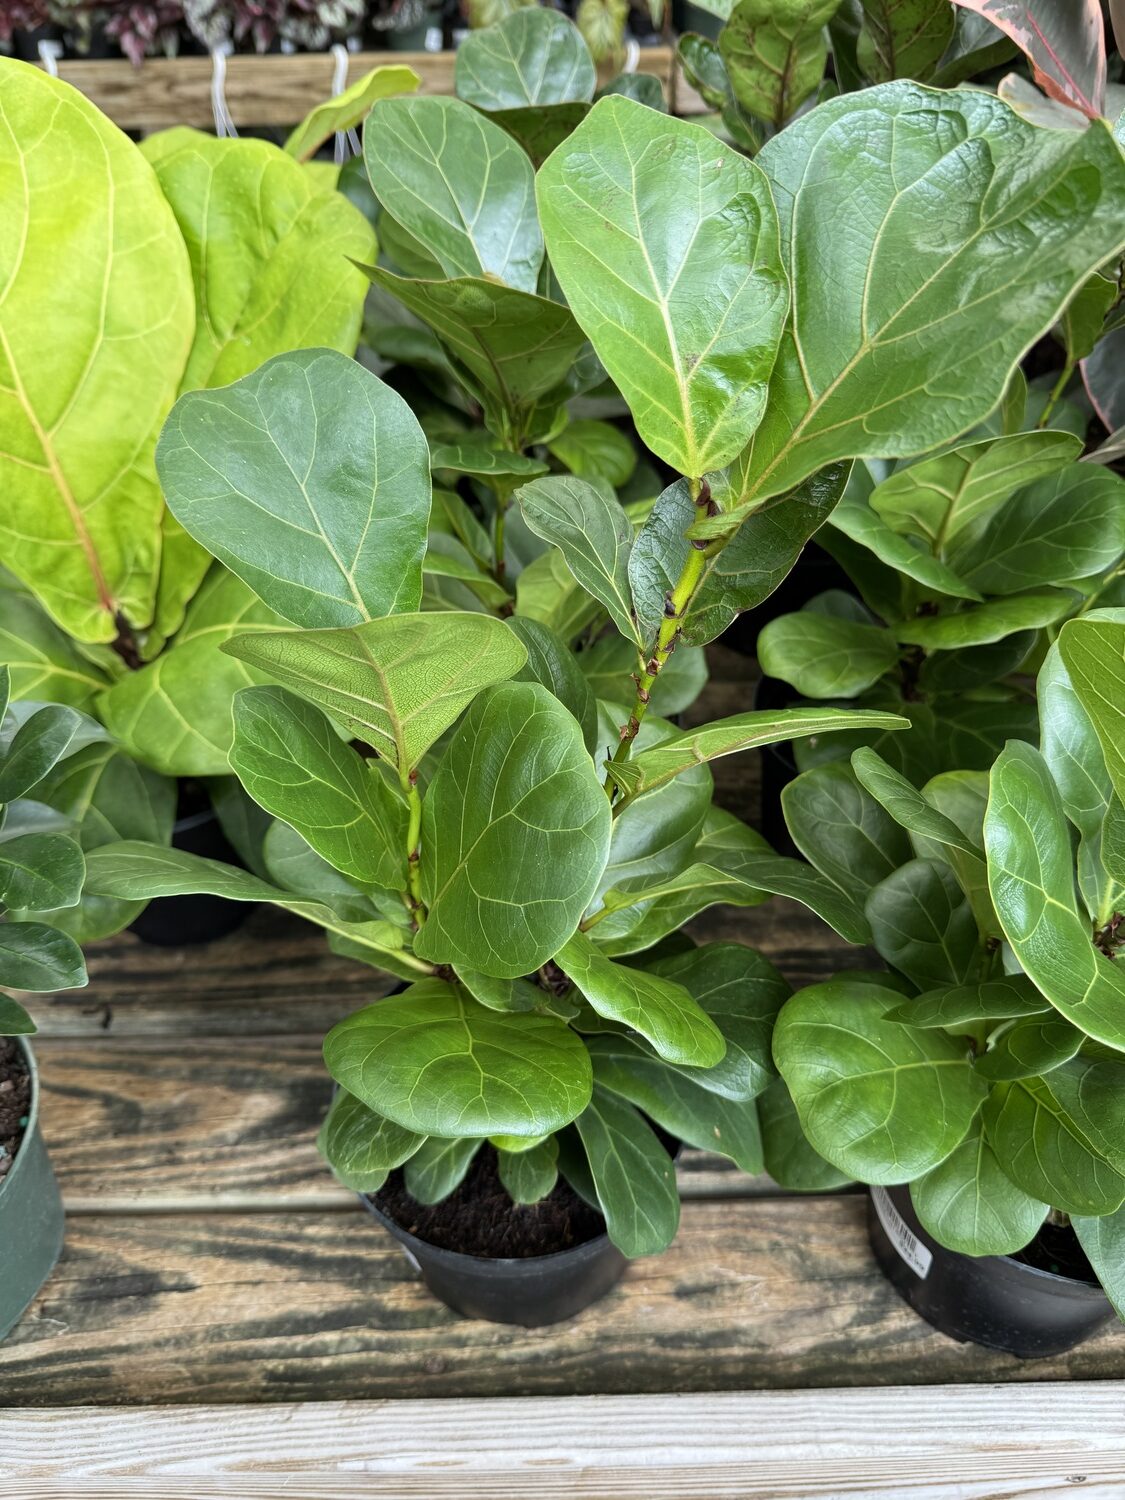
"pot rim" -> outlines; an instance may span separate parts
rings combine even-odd
[[[40,1084],[38,1069],[34,1053],[26,1036],[17,1034],[13,1039],[21,1053],[31,1079],[31,1103],[24,1132],[14,1158],[14,1164],[0,1183],[0,1195],[9,1190],[12,1184],[19,1176],[22,1164],[28,1154],[25,1149],[28,1142],[38,1128],[39,1122]]]
[[[1085,1294],[1108,1301],[1107,1295],[1099,1280],[1088,1280],[1045,1270],[1022,1261],[1010,1254],[975,1256],[953,1250],[943,1244],[918,1222],[924,1234],[945,1255],[963,1258],[977,1265],[983,1265],[990,1262],[1001,1265],[1020,1276],[1038,1279],[1048,1284],[1056,1284],[1060,1288],[1067,1288],[1079,1295]],[[903,1189],[915,1214],[909,1192],[910,1183],[894,1185]],[[873,1185],[868,1185],[869,1198],[872,1193]],[[888,1186],[883,1189],[890,1194],[892,1188]]]

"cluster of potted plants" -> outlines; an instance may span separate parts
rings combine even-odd
[[[120,929],[152,898],[276,904],[322,927],[334,951],[397,977],[399,990],[340,1021],[324,1041],[334,1095],[318,1140],[332,1171],[408,1249],[434,1292],[465,1313],[534,1325],[573,1314],[677,1233],[676,1151],[687,1142],[802,1191],[869,1183],[876,1256],[910,1302],[947,1331],[1028,1355],[1069,1347],[1125,1300],[1125,985],[1114,957],[1124,936],[1125,483],[1114,470],[1121,438],[1099,442],[1080,370],[1120,325],[1125,154],[1097,106],[917,83],[894,48],[894,8],[870,6],[854,52],[864,69],[849,88],[834,30],[837,97],[787,96],[756,136],[671,119],[641,80],[623,77],[597,96],[592,54],[574,24],[550,10],[520,10],[460,49],[454,98],[414,96],[406,69],[382,69],[298,127],[287,149],[172,130],[134,147],[68,86],[17,63],[2,65],[0,95],[21,153],[24,244],[0,306],[6,585],[0,597],[0,654],[18,701],[0,768],[3,927],[54,986],[82,982],[79,942]],[[706,680],[703,648],[778,589],[815,533],[847,582],[766,623],[757,647],[780,701],[686,729],[676,721]],[[711,904],[748,905],[792,897],[858,948],[855,968],[799,993],[743,943],[695,943],[685,924]],[[796,759],[780,802],[797,858],[713,803],[713,759],[785,742]],[[229,843],[220,857],[172,829],[177,785],[211,796]],[[43,244],[68,268],[67,338],[44,329]],[[110,759],[144,789],[149,824],[137,828],[91,766]],[[8,780],[30,726],[64,714],[67,743]],[[362,158],[341,171],[309,159],[323,140],[365,118]],[[752,32],[763,59],[788,35],[776,16]],[[58,217],[79,173],[93,209]],[[824,69],[823,16],[798,50]]]

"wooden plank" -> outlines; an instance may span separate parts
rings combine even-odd
[[[366,1216],[340,1213],[93,1216],[72,1218],[63,1259],[29,1312],[0,1348],[0,1389],[7,1407],[595,1394],[1110,1378],[1125,1378],[1125,1340],[1112,1328],[1067,1355],[1030,1362],[948,1340],[911,1313],[877,1270],[868,1247],[862,1199],[834,1197],[687,1203],[678,1240],[663,1256],[635,1262],[615,1292],[568,1323],[532,1331],[462,1319],[429,1296],[393,1242]]]
[[[234,1049],[227,1038],[186,1039],[171,1047],[165,1038],[116,1036],[77,1040],[43,1039],[36,1045],[43,1083],[43,1123],[48,1146],[70,1213],[301,1210],[360,1210],[355,1195],[335,1182],[315,1147],[315,1135],[328,1104],[332,1085],[323,1065],[321,1036],[267,1037]],[[678,1167],[684,1197],[737,1196],[778,1191],[768,1178],[749,1177],[728,1160],[700,1151],[686,1151]]]
[[[148,58],[139,69],[123,59],[60,61],[59,75],[80,90],[123,129],[150,130],[179,125],[213,128],[211,86],[213,69],[210,57],[182,56],[174,59]],[[285,55],[233,55],[226,63],[225,95],[235,127],[292,126],[314,106],[330,97],[335,60],[328,52]],[[353,81],[377,66],[404,65],[413,68],[421,80],[420,93],[453,94],[454,52],[431,53],[361,52],[350,56],[349,76]],[[659,77],[670,91],[673,87],[673,51],[667,47],[641,48],[636,71]],[[603,83],[617,71],[609,65],[601,70]]]
[[[984,1389],[942,1385],[924,1390],[855,1390],[532,1399],[330,1403],[121,1411],[70,1409],[0,1415],[0,1493],[33,1496],[103,1500],[158,1491],[164,1498],[285,1496],[289,1500],[337,1500],[340,1495],[396,1500],[456,1496],[463,1500],[566,1496],[570,1500],[679,1500],[683,1497],[727,1497],[731,1500],[876,1500],[909,1495],[915,1500],[1003,1500],[1080,1494],[1118,1500],[1125,1487],[1125,1421],[1119,1388],[1081,1383]]]

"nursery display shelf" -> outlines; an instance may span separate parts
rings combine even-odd
[[[179,125],[210,129],[213,125],[212,90],[213,66],[210,57],[186,56],[173,59],[148,59],[139,69],[124,59],[60,61],[59,76],[79,89],[122,129],[148,131]],[[335,59],[327,52],[285,55],[236,55],[227,59],[224,90],[229,111],[237,128],[293,125],[331,94]],[[357,52],[349,56],[349,78],[355,80],[374,67],[389,65],[407,65],[420,76],[420,93],[452,94],[455,53]],[[671,47],[639,48],[635,71],[660,78],[672,113],[687,114],[704,108],[696,93],[683,82]],[[600,82],[607,82],[617,69],[603,65]]]
[[[8,1500],[227,1497],[567,1497],[923,1497],[934,1500],[1125,1495],[1125,1337],[1114,1327],[1064,1356],[1030,1363],[945,1338],[914,1315],[884,1280],[869,1252],[860,1192],[798,1198],[700,1151],[683,1153],[683,1228],[667,1254],[634,1263],[616,1290],[571,1321],[533,1331],[460,1318],[430,1296],[401,1252],[319,1162],[313,1136],[329,1100],[320,1042],[334,1021],[390,986],[372,971],[331,956],[316,929],[263,906],[234,935],[196,949],[149,948],[127,933],[91,949],[91,986],[37,1004],[44,1130],[69,1211],[63,1259],[28,1313],[0,1347],[0,1496]],[[756,945],[796,984],[870,961],[792,904],[777,900],[748,911],[712,910],[694,925],[698,933]],[[713,680],[690,716],[697,722],[750,707],[749,663],[734,652],[712,649]],[[756,813],[756,758],[733,757],[714,763],[720,801],[748,819]]]

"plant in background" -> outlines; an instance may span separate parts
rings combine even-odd
[[[341,1089],[322,1142],[342,1179],[371,1192],[401,1163],[420,1196],[442,1197],[490,1140],[513,1199],[539,1199],[560,1170],[598,1203],[626,1254],[650,1253],[668,1243],[678,1218],[670,1162],[643,1116],[749,1164],[758,1160],[754,1098],[772,1077],[762,1049],[783,988],[759,956],[737,944],[686,949],[677,929],[715,900],[749,905],[773,890],[799,897],[862,942],[866,916],[833,878],[770,852],[750,829],[710,805],[710,759],[795,734],[904,725],[898,716],[823,709],[740,715],[681,732],[655,716],[652,704],[679,654],[707,643],[775,587],[842,495],[849,459],[933,450],[983,421],[1000,400],[1017,362],[1093,269],[1120,248],[1125,162],[1104,125],[1081,132],[1038,130],[981,92],[943,94],[898,82],[825,105],[789,126],[751,164],[700,129],[618,96],[598,101],[535,174],[527,151],[495,120],[458,99],[383,99],[367,120],[364,150],[388,257],[367,274],[412,315],[411,340],[485,430],[432,451],[402,397],[343,355],[311,350],[275,358],[225,388],[181,396],[160,440],[157,467],[175,520],[291,627],[232,636],[222,649],[271,680],[236,695],[231,766],[267,815],[253,874],[134,843],[91,851],[89,887],[113,898],[202,890],[283,905],[324,926],[334,947],[408,980],[406,991],[351,1015],[329,1034],[325,1058]],[[651,503],[629,512],[603,474],[543,473],[567,432],[568,405],[605,371],[628,404],[640,440],[676,476]],[[434,565],[434,517],[468,554],[470,609],[418,612]],[[627,708],[600,712],[584,670],[593,637],[613,641]],[[574,103],[533,92],[513,110]],[[456,487],[430,495],[431,466]],[[563,40],[528,27],[528,47]]]
[[[871,1184],[908,1184],[917,1219],[940,1244],[973,1257],[1023,1252],[1050,1214],[1066,1215],[1118,1312],[1125,1311],[1125,1136],[1121,1115],[1125,1091],[1125,980],[1117,963],[1125,898],[1121,795],[1125,782],[1120,753],[1125,716],[1125,612],[1095,610],[1066,626],[1047,652],[1037,681],[1041,747],[1011,740],[989,771],[945,771],[918,790],[870,748],[800,775],[785,791],[785,813],[794,838],[816,868],[862,904],[869,940],[889,966],[887,974],[843,975],[799,992],[782,1007],[774,1034],[774,1057],[810,1149],[841,1173]]]

